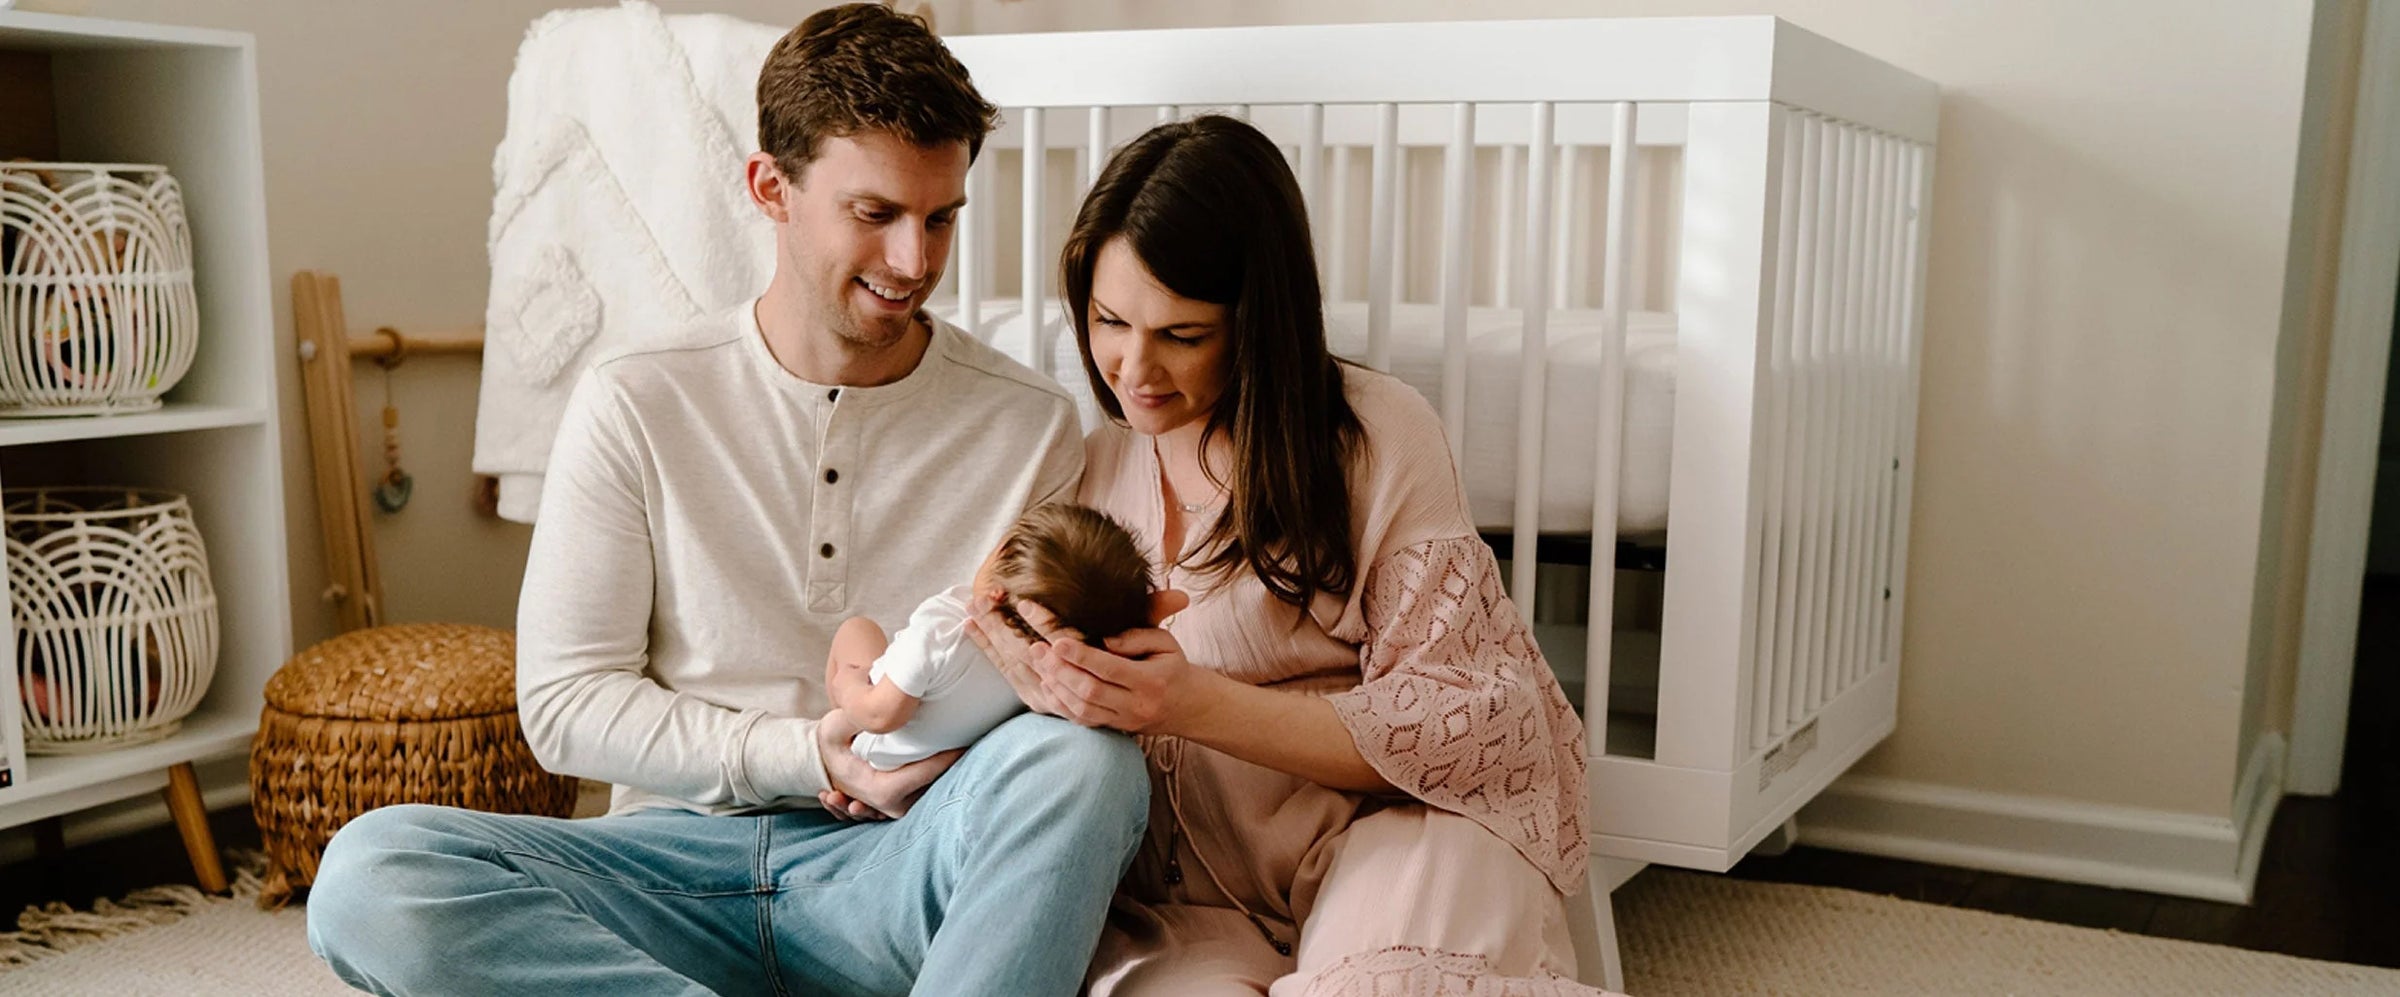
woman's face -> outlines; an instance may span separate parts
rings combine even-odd
[[[1204,425],[1229,380],[1229,307],[1180,297],[1157,281],[1123,237],[1117,237],[1102,245],[1095,262],[1087,318],[1092,358],[1133,430],[1155,437],[1189,425]]]

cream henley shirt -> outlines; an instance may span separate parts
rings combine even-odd
[[[864,614],[892,633],[929,594],[963,583],[1025,507],[1072,496],[1084,462],[1074,405],[1061,387],[936,319],[927,353],[911,373],[885,386],[843,387],[811,383],[784,370],[766,346],[751,302],[663,341],[595,364],[574,389],[555,442],[519,603],[517,681],[522,726],[536,755],[550,771],[615,783],[612,814],[663,806],[717,814],[811,806],[827,782],[815,739],[816,719],[830,708],[822,678],[832,636],[844,618]]]

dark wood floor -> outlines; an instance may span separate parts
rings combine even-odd
[[[2286,798],[2279,810],[2263,853],[2254,904],[2237,906],[1800,847],[1781,857],[1750,857],[1731,872],[1740,877],[1846,888],[2042,920],[2354,963],[2400,967],[2400,821],[2400,727],[2382,719],[2400,714],[2400,579],[2370,581],[2364,608],[2342,793],[2332,798]],[[0,928],[13,926],[15,913],[30,904],[59,901],[86,908],[94,899],[164,882],[193,882],[173,828],[161,828],[69,849],[63,856],[0,867]],[[212,813],[212,824],[223,847],[258,847],[259,834],[246,805]]]
[[[18,914],[28,906],[59,901],[81,910],[90,907],[95,899],[119,897],[142,887],[171,883],[194,884],[196,880],[176,830],[169,824],[147,830],[74,847],[57,856],[41,856],[0,867],[0,930],[14,929]],[[247,804],[211,812],[210,823],[220,849],[259,848],[260,836]]]

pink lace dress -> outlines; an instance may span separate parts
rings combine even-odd
[[[1246,682],[1329,697],[1365,759],[1405,796],[1344,793],[1176,738],[1144,737],[1154,782],[1149,830],[1119,897],[1090,979],[1093,993],[1454,994],[1594,993],[1570,981],[1574,961],[1564,930],[1562,895],[1581,890],[1587,860],[1584,731],[1501,584],[1492,553],[1477,537],[1436,415],[1414,390],[1387,376],[1352,368],[1347,391],[1368,433],[1350,474],[1359,582],[1350,593],[1320,594],[1303,614],[1247,574],[1217,584],[1162,566],[1166,583],[1195,597],[1168,625],[1193,662]],[[1111,425],[1090,436],[1080,500],[1120,518],[1153,551],[1191,548],[1218,510],[1186,516],[1182,538],[1164,546],[1165,504],[1152,439]]]

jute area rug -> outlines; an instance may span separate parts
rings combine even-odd
[[[1737,880],[1652,868],[1616,894],[1629,992],[1642,997],[1681,995],[2193,995],[2400,995],[2400,972],[2051,924],[1841,890]],[[255,853],[238,857],[234,897],[209,898],[188,887],[157,887],[86,911],[31,909],[18,932],[0,935],[0,995],[160,994],[277,997],[348,992],[308,950],[302,908],[263,913],[254,904],[262,861]]]

